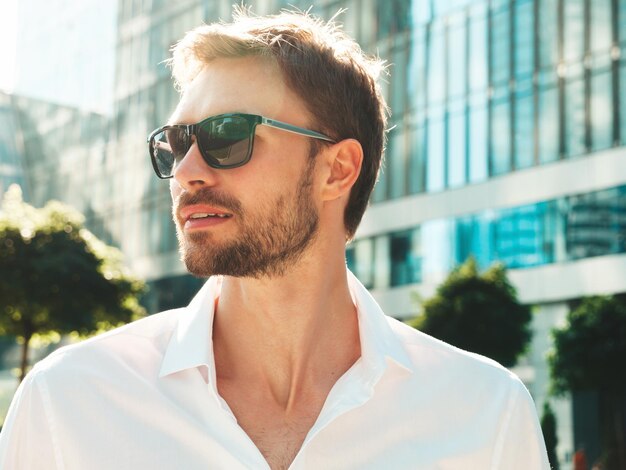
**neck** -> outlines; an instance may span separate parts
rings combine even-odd
[[[253,384],[257,387],[264,387],[279,405],[287,409],[295,398],[305,393],[315,393],[318,386],[328,388],[360,357],[360,348],[356,310],[348,288],[344,257],[335,257],[335,262],[322,263],[306,258],[282,277],[269,279],[225,278],[214,321],[213,338],[218,378]],[[317,253],[316,260],[327,259]]]

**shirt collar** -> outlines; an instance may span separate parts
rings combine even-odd
[[[186,369],[200,368],[206,383],[215,381],[215,366],[212,341],[212,331],[215,306],[215,302],[221,292],[222,276],[213,276],[208,280],[181,314],[164,356],[159,374],[160,378]],[[361,346],[361,357],[365,366],[383,372],[389,359],[408,371],[413,371],[412,364],[398,337],[392,330],[387,319],[379,306],[371,295],[352,273],[348,270],[348,282],[351,295],[357,308]]]
[[[414,371],[412,363],[398,336],[392,329],[386,316],[376,301],[351,271],[348,270],[348,282],[353,301],[357,308],[361,346],[361,357],[367,366],[384,369],[386,365],[386,358],[410,372]]]
[[[203,286],[189,304],[180,314],[176,328],[171,338],[163,359],[159,375],[160,378],[183,370],[203,366],[201,372],[205,381],[215,377],[215,367],[213,354],[212,335],[213,320],[215,311],[215,302],[221,292],[222,276],[212,276]]]

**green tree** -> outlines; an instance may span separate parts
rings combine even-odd
[[[518,302],[515,290],[507,279],[505,266],[496,263],[480,275],[474,258],[469,258],[466,262],[454,269],[438,288],[435,295],[423,303],[423,313],[409,323],[423,332],[461,348],[490,357],[507,367],[514,365],[519,355],[525,350],[531,335],[529,327],[531,316],[530,308]]]
[[[598,390],[599,396],[599,415],[602,432],[601,441],[607,468],[626,468],[626,450],[625,446],[626,424],[626,374],[624,373],[626,361],[626,302],[620,298],[608,296],[596,296],[583,299],[579,307],[569,312],[565,326],[553,330],[554,348],[549,358],[549,362],[553,391],[558,394],[573,391]]]
[[[0,334],[16,336],[22,345],[20,382],[27,371],[29,344],[34,335],[45,335],[54,332],[61,334],[76,332],[80,335],[86,335],[127,322],[145,314],[136,297],[143,291],[143,283],[130,275],[123,267],[119,250],[105,245],[83,227],[83,217],[71,208],[53,200],[40,209],[23,202],[20,186],[14,185],[9,188],[0,205]]]
[[[541,427],[547,450],[548,457],[550,464],[552,470],[559,470],[559,464],[556,452],[558,441],[556,429],[556,417],[548,401],[545,401],[543,407],[543,411],[541,419]]]

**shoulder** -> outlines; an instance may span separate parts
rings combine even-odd
[[[497,362],[487,357],[458,348],[419,331],[402,322],[387,316],[387,321],[393,333],[406,352],[415,371],[431,375],[435,374],[440,378],[454,382],[469,384],[482,384],[518,387],[521,383],[517,376]]]
[[[132,367],[135,362],[145,363],[147,358],[159,359],[163,354],[176,327],[179,315],[185,309],[175,309],[154,314],[77,343],[61,347],[36,364],[30,373],[34,375],[57,376],[76,375],[77,372],[92,370],[96,368],[100,370],[125,364]]]

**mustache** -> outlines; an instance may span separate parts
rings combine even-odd
[[[218,208],[224,209],[233,214],[242,214],[242,205],[237,199],[223,192],[210,188],[205,188],[194,193],[184,192],[179,195],[174,204],[174,213],[176,214],[181,209],[189,205],[200,204],[204,204],[214,206]]]

